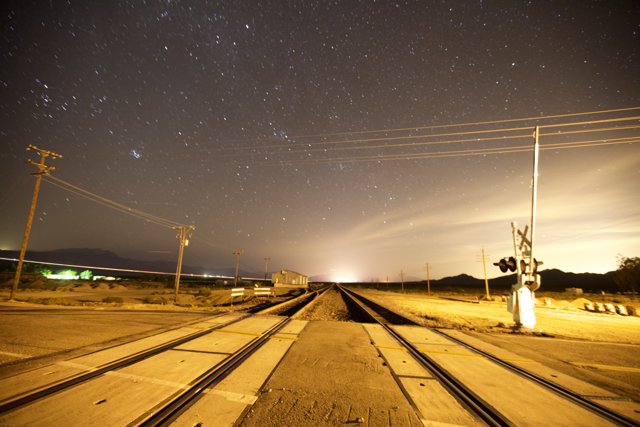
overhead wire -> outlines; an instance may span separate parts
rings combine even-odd
[[[378,133],[384,133],[408,131],[454,127],[479,126],[488,124],[511,123],[525,121],[536,121],[578,116],[604,114],[629,111],[640,110],[640,106],[635,106],[615,109],[599,110],[585,112],[560,114],[554,115],[536,116],[521,118],[493,120],[489,121],[485,121],[469,122],[456,124],[436,125],[410,127],[400,128],[392,128],[361,131],[346,131],[342,132],[326,133],[307,135],[293,135],[289,138],[313,138],[331,136],[357,134]]]
[[[533,131],[534,125],[516,127],[485,129],[456,132],[452,132],[432,134],[409,135],[351,139],[312,142],[299,144],[292,143],[280,144],[272,144],[260,146],[253,146],[222,148],[210,150],[203,149],[199,151],[219,152],[234,151],[230,156],[243,155],[238,151],[257,150],[264,150],[280,148],[294,149],[294,151],[299,151],[311,149],[315,146],[332,145],[359,144],[373,142],[404,140],[412,140],[424,138],[432,138],[458,136],[481,134],[502,133],[529,130]],[[577,126],[586,126],[597,124],[640,120],[640,116],[627,116],[614,118],[595,120],[570,122],[557,124],[539,125],[538,128],[551,128]],[[447,127],[466,126],[472,124],[462,124],[458,125],[453,124],[449,125],[443,125],[440,127]],[[628,109],[640,109],[640,106]],[[621,110],[610,110],[613,111],[623,111]]]
[[[327,133],[292,135],[284,138],[293,139],[318,138],[345,135],[356,135],[361,134],[384,133],[403,132],[456,127],[480,126],[492,124],[513,123],[528,121],[540,122],[539,121],[570,117],[576,117],[588,115],[608,114],[640,110],[640,106],[627,107],[614,109],[597,110],[584,112],[537,116],[523,117],[517,118],[470,122],[439,125],[423,125],[410,127],[396,128],[386,128],[371,130],[334,132]],[[226,140],[229,142],[256,142],[263,141],[267,138],[250,139],[238,139]],[[232,149],[250,149],[255,147],[235,147]],[[227,150],[227,148],[213,149],[212,151]]]
[[[307,159],[273,161],[269,164],[315,164],[338,163],[365,162],[374,162],[394,160],[409,160],[448,157],[458,157],[493,154],[503,154],[532,151],[533,147],[530,145],[522,146],[501,147],[487,148],[474,148],[462,150],[454,150],[423,153],[408,153],[362,156],[337,157],[329,158]],[[562,149],[575,148],[585,148],[608,145],[618,145],[635,143],[640,142],[640,136],[632,137],[571,142],[549,143],[540,145],[540,150]]]
[[[48,266],[60,266],[96,270],[111,271],[126,272],[147,274],[160,275],[167,275],[174,276],[176,272],[165,272],[145,270],[131,269],[112,267],[97,266],[73,264],[42,261],[31,260],[25,259],[24,262],[32,264],[36,264]],[[181,273],[181,276],[211,278],[231,278],[233,277],[226,276],[202,274],[186,273]],[[0,260],[13,261],[19,261],[18,259],[12,258],[0,257]]]
[[[473,143],[493,141],[504,141],[514,139],[529,138],[533,134],[517,134],[519,135],[500,136],[485,138],[455,139],[451,140],[427,141],[422,141],[407,143],[368,145],[361,145],[349,147],[310,148],[301,147],[296,150],[288,150],[283,152],[279,152],[280,155],[286,155],[304,153],[343,151],[357,150],[385,149],[407,147],[415,147],[435,145],[441,145],[457,143]],[[565,135],[611,131],[617,131],[635,129],[640,129],[640,125],[624,126],[577,130],[573,131],[540,133],[540,136],[559,137]],[[266,155],[263,153],[249,153],[250,156],[261,156]]]
[[[79,187],[50,174],[43,175],[45,181],[57,187],[75,194],[79,196],[118,211],[167,228],[172,228],[184,226],[183,224],[165,219],[127,206],[91,192],[85,189]]]
[[[437,145],[476,143],[495,141],[505,141],[530,137],[526,134],[506,135],[487,137],[432,140],[427,139],[458,136],[496,134],[528,130],[534,131],[532,126],[485,129],[458,132],[452,132],[427,135],[409,135],[393,137],[384,137],[338,141],[325,141],[293,148],[289,145],[282,145],[261,147],[257,149],[285,147],[289,150],[268,154],[272,155],[307,154],[310,158],[315,152],[327,153],[339,151],[408,148]],[[352,156],[293,159],[269,159],[265,156],[266,164],[283,164],[353,162],[422,159],[441,157],[453,157],[511,153],[531,150],[531,146],[511,146],[509,147],[477,148],[431,152],[415,153],[381,154],[365,156]],[[170,228],[180,227],[184,225],[130,207],[103,197],[74,185],[54,176],[48,174],[44,176],[46,181],[60,188],[105,206],[158,225]],[[637,137],[613,138],[586,141],[549,143],[540,146],[541,150],[552,149],[582,148],[606,145],[628,144],[638,142]],[[539,129],[565,128],[573,126],[587,126],[598,124],[640,120],[640,116],[631,116],[544,125],[539,125]],[[638,129],[640,125],[632,125],[598,128],[591,128],[540,133],[539,135],[554,138],[577,134]],[[318,148],[309,148],[320,145],[340,144],[421,139],[421,141],[390,144],[375,144]],[[536,120],[613,112],[638,110],[640,107],[629,107],[629,108],[591,112],[538,117]],[[486,124],[506,123],[532,119],[514,119],[423,127],[429,129]],[[253,155],[265,155],[262,153],[249,153]],[[413,130],[418,128],[405,128]]]
[[[337,147],[306,149],[302,147],[298,150],[288,150],[284,152],[275,153],[278,155],[291,155],[298,154],[327,153],[339,151],[367,150],[378,149],[412,148],[425,146],[453,144],[477,143],[493,141],[495,142],[526,138],[530,138],[533,134],[518,134],[520,135],[499,136],[487,138],[477,138],[414,142],[410,143],[386,144],[346,147]],[[636,129],[640,129],[640,125],[632,125],[628,126],[583,129],[570,131],[558,132],[540,133],[540,136],[547,136],[555,139],[566,135],[585,134],[611,131],[610,132]],[[251,153],[252,156],[263,156],[265,153]],[[272,163],[277,160],[271,160]],[[272,156],[276,154],[272,153]]]

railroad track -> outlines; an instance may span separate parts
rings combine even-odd
[[[121,388],[123,396],[143,382],[155,381],[148,375],[150,365],[154,371],[176,371],[177,366],[195,365],[191,372],[165,376],[171,380],[155,380],[157,388],[165,388],[161,394],[149,387],[150,401],[127,413],[110,421],[97,419],[92,421],[107,424],[164,425],[178,416],[198,400],[202,393],[223,379],[290,323],[290,315],[310,302],[326,288],[315,292],[310,292],[255,313],[230,313],[215,316],[177,331],[171,331],[76,358],[61,364],[23,373],[2,381],[5,394],[0,399],[0,425],[48,424],[91,424],[91,419],[82,419],[94,408],[120,399],[108,390],[110,381]],[[86,399],[85,408],[77,409],[79,419],[46,408],[71,406],[74,401]],[[280,312],[286,313],[286,317],[269,315]],[[39,418],[39,413],[50,414]],[[100,398],[101,393],[109,397]],[[114,409],[122,407],[119,403]]]
[[[318,292],[300,296],[284,304],[267,308],[259,314],[233,313],[213,317],[174,334],[140,340],[138,347],[122,348],[123,352],[115,351],[121,346],[74,359],[64,366],[82,371],[59,378],[45,371],[25,373],[27,381],[49,376],[53,379],[44,385],[35,384],[21,391],[17,388],[8,398],[0,399],[0,425],[81,425],[91,424],[114,425],[196,425],[203,420],[213,425],[239,422],[265,389],[268,379],[306,325],[305,320],[294,320],[294,314],[314,301],[322,305]],[[508,425],[541,424],[519,413],[529,406],[536,411],[558,411],[559,422],[547,414],[541,419],[567,425],[639,425],[635,421],[536,375],[441,331],[416,326],[412,321],[348,290],[338,288],[353,315],[362,325],[416,414],[427,424],[431,421],[465,425]],[[509,375],[528,385],[513,389],[521,396],[506,403],[494,394],[499,386],[492,380]],[[473,376],[473,365],[492,366],[493,378],[482,378],[485,388],[480,388],[466,377]],[[443,421],[429,411],[450,412],[452,400],[467,416],[451,421]],[[221,401],[228,403],[235,400],[240,408],[232,416],[219,410]],[[436,382],[440,384],[449,400],[429,400]],[[407,370],[409,358],[429,375]],[[463,360],[463,373],[446,363],[451,360]],[[565,412],[581,414],[568,423]],[[230,386],[252,382],[241,390]],[[561,398],[564,403],[562,408],[555,406]],[[0,388],[12,387],[2,381]]]
[[[608,424],[626,426],[639,426],[638,422],[630,418],[581,395],[576,392],[476,347],[436,329],[421,326],[403,316],[388,309],[352,291],[339,287],[351,307],[367,313],[371,320],[379,325],[402,346],[414,359],[431,372],[438,381],[469,410],[485,423],[494,426],[518,425],[523,423],[523,419],[518,419],[513,415],[518,411],[511,410],[507,416],[504,405],[482,392],[474,391],[477,382],[467,381],[459,375],[460,369],[457,376],[442,363],[447,357],[466,356],[472,355],[485,360],[505,371],[523,378],[530,384],[531,394],[525,395],[522,403],[526,405],[527,399],[544,409],[544,404],[534,401],[542,388],[572,405],[578,407],[593,415],[597,424]],[[438,351],[421,350],[416,342],[416,337],[407,337],[403,328],[411,327],[397,325],[409,325],[418,326],[444,341],[439,341],[438,348],[442,348],[452,356],[431,357],[429,352],[437,355]],[[486,378],[481,381],[489,382],[491,386],[482,388],[486,390],[495,387],[509,387],[505,384],[501,385],[497,378]],[[550,412],[558,409],[547,405],[546,410]],[[464,354],[460,349],[466,349]],[[576,419],[577,424],[582,423]]]

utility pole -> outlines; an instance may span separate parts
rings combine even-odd
[[[264,258],[265,266],[265,270],[264,277],[265,281],[267,279],[268,269],[268,264],[270,260],[269,256]]]
[[[404,286],[404,273],[402,269],[400,273],[401,279],[401,283],[402,293],[405,293]]]
[[[179,250],[179,254],[175,278],[175,283],[174,287],[175,291],[174,296],[174,303],[177,303],[180,281],[181,270],[183,257],[184,247],[188,245],[188,240],[191,236],[192,232],[195,230],[195,226],[191,225],[190,226],[183,225],[174,227],[172,228],[179,231],[177,237],[180,242]]]
[[[533,165],[532,188],[531,218],[530,240],[529,263],[529,267],[527,271],[527,281],[532,283],[532,277],[534,273],[534,243],[536,219],[537,197],[538,166],[539,150],[539,126],[536,126],[534,136],[534,148]]]
[[[47,157],[51,157],[53,159],[62,157],[61,155],[56,153],[39,148],[33,145],[29,144],[27,150],[33,150],[38,152],[40,156],[40,162],[36,163],[30,159],[27,160],[27,163],[37,167],[37,172],[33,175],[36,175],[36,181],[23,239],[17,268],[10,294],[10,300],[14,299],[19,283],[25,255],[35,212],[39,191],[41,184],[42,176],[47,175],[50,171],[55,170],[55,167],[46,165],[45,162]]]
[[[430,282],[430,267],[429,263],[426,263],[425,266],[426,270],[427,284],[428,295],[431,295]]]
[[[243,250],[235,250],[232,254],[236,256],[235,266],[234,286],[237,287],[239,276],[239,263],[240,257],[243,253]]]
[[[485,284],[486,292],[486,296],[487,300],[490,300],[489,286],[488,281],[486,267],[486,258],[484,248],[483,246],[481,253],[482,260],[484,273]]]

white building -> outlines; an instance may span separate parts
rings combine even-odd
[[[288,270],[282,270],[272,274],[272,282],[275,287],[289,287],[304,288],[308,288],[308,276],[306,276],[296,272]]]

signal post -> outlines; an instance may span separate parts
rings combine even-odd
[[[512,285],[511,294],[508,299],[507,310],[512,313],[517,328],[523,327],[529,329],[534,329],[536,322],[534,309],[535,297],[535,291],[540,288],[541,280],[536,268],[543,263],[533,258],[533,246],[535,234],[537,195],[539,142],[539,127],[536,125],[534,133],[534,144],[531,215],[531,226],[529,234],[529,225],[525,226],[524,231],[518,230],[516,222],[511,222],[514,252],[514,256],[507,258],[502,258],[499,262],[495,263],[503,273],[510,271],[516,273],[517,283]]]

